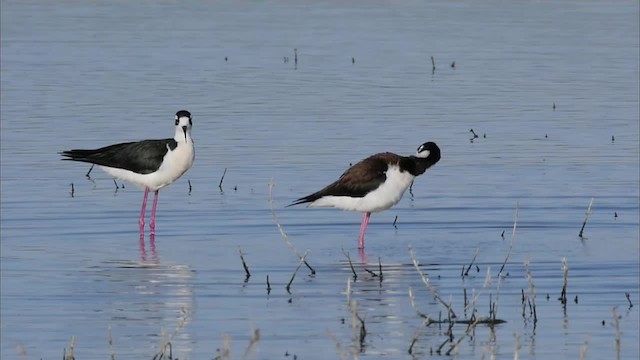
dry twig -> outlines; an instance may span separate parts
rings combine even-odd
[[[282,237],[285,242],[289,248],[294,254],[300,258],[309,269],[312,275],[315,275],[315,271],[298,251],[288,237],[281,225],[276,215],[274,207],[274,203],[272,195],[272,190],[275,185],[271,180],[269,186],[269,201],[272,214],[273,218]]]
[[[287,292],[290,293],[290,289],[291,285],[294,280],[297,273],[299,269],[302,265],[304,263],[306,263],[305,259],[307,255],[308,251],[300,258],[300,261],[298,265],[286,287]]]
[[[516,208],[514,222],[512,231],[512,235],[507,255],[503,263],[501,268],[498,273],[498,277],[500,277],[507,263],[511,253],[515,237],[519,211],[519,204],[517,201],[516,206]]]
[[[439,295],[436,289],[431,285],[429,280],[426,276],[422,271],[417,261],[415,253],[409,244],[409,250],[412,260],[414,266],[417,271],[421,277],[422,281],[425,285],[430,291],[436,300],[438,300],[443,306],[447,308],[448,311],[452,318],[457,318],[451,306],[444,301]]]
[[[579,237],[582,238],[583,238],[583,232],[585,227],[588,220],[591,215],[591,210],[594,199],[593,197],[590,202],[587,210],[585,215],[585,219],[582,225],[581,229],[579,233]]]

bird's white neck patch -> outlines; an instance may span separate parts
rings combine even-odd
[[[424,151],[416,153],[416,157],[421,158],[425,158],[429,157],[431,151],[425,150]]]
[[[179,142],[186,142],[184,143],[192,142],[191,135],[191,126],[189,117],[182,116],[177,119],[178,123],[176,126],[175,135],[174,139]],[[186,126],[186,134],[182,127]]]

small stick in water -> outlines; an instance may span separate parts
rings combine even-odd
[[[246,275],[245,281],[246,283],[249,279],[251,275],[249,271],[248,267],[243,256],[243,254],[241,248],[239,248],[239,252],[243,267],[245,271]]]
[[[464,306],[466,310],[468,303],[467,295],[467,291],[466,286],[463,290],[464,296]]]
[[[70,193],[71,197],[74,197],[75,189],[74,191],[74,186],[73,182],[69,185],[71,185],[71,191]]]
[[[74,349],[75,348],[76,336],[72,336],[71,339],[71,341],[69,345],[68,352],[66,348],[64,350],[64,355],[63,359],[66,360],[75,360]]]
[[[306,251],[302,257],[301,256],[300,261],[298,265],[286,287],[287,292],[290,294],[290,289],[291,285],[294,280],[296,275],[302,264],[306,263],[305,260],[306,257],[308,253],[308,251]]]
[[[223,174],[220,180],[219,184],[219,188],[222,192],[222,184],[227,171],[227,168],[225,168],[223,172]]]
[[[116,180],[114,177],[113,181],[116,188],[116,192],[118,191],[119,187],[119,185],[118,185]]]
[[[382,281],[383,275],[381,263],[381,259],[380,257],[378,258],[379,262],[379,273],[380,281]]]
[[[567,301],[566,293],[568,280],[568,268],[567,261],[565,257],[563,257],[562,260],[563,281],[563,286],[560,297],[558,300],[560,300],[563,305],[566,305]]]
[[[532,275],[529,269],[529,260],[526,260],[524,264],[527,279],[529,286],[528,293],[530,302],[529,303],[529,307],[534,319],[534,325],[537,321],[537,316],[535,299],[536,297],[536,290]]]
[[[372,275],[372,277],[379,277],[377,276],[379,275],[374,272],[366,268],[364,268],[365,271]]]
[[[499,272],[498,273],[498,277],[501,275],[507,263],[511,253],[515,236],[517,225],[518,216],[519,210],[519,204],[517,201],[516,205],[516,209],[513,228],[512,233],[512,237],[510,243],[508,252],[506,257]]]
[[[269,295],[271,291],[271,288],[269,280],[269,275],[266,276],[267,290],[267,294]]]
[[[620,317],[617,313],[617,307],[613,307],[612,309],[614,324],[616,330],[615,343],[616,355],[616,359],[620,360],[621,342],[621,337],[622,333],[620,329]]]
[[[414,267],[420,276],[423,283],[432,294],[434,298],[440,302],[448,311],[449,318],[455,318],[457,317],[452,308],[451,305],[446,303],[439,295],[436,288],[432,286],[429,280],[424,273],[420,267],[413,248],[409,244],[409,251]]]
[[[581,348],[580,353],[580,360],[582,360],[586,359],[586,353],[588,349],[589,341],[589,337],[587,336],[583,345]]]
[[[396,215],[392,225],[397,229],[396,223],[397,223],[398,216]]]
[[[253,350],[260,339],[261,337],[259,329],[254,329],[252,333],[252,337],[248,345],[242,358],[243,359],[249,358],[248,357],[248,356]],[[172,358],[169,358],[169,360],[172,360]]]
[[[269,200],[272,216],[281,235],[283,239],[292,252],[301,259],[310,271],[311,275],[315,275],[316,272],[304,258],[297,250],[293,244],[289,239],[287,234],[286,234],[277,217],[275,211],[273,200],[272,190],[275,185],[271,180],[269,186]]]
[[[188,194],[190,195],[192,191],[192,187],[190,179],[188,181],[189,190]]]
[[[591,209],[594,199],[595,198],[592,198],[589,204],[586,214],[585,219],[582,225],[581,229],[579,233],[579,237],[582,238],[583,238],[583,232],[587,222],[591,214]]]
[[[85,176],[90,179],[90,174],[93,169],[95,164],[92,164],[90,168],[86,174]]]
[[[629,305],[629,309],[633,307],[633,303],[632,303],[630,298],[630,294],[631,293],[627,292],[625,294],[627,301],[628,299]]]
[[[108,327],[108,340],[110,352],[110,360],[115,360],[115,352],[113,348],[112,329],[110,324]]]
[[[353,274],[353,277],[354,281],[357,280],[358,277],[351,260],[348,252],[343,252],[347,258],[351,269]]]
[[[471,262],[464,273],[464,276],[468,276],[468,274],[479,252],[479,248],[477,248],[475,253],[471,261]]]
[[[365,319],[364,319],[357,313],[358,304],[356,300],[352,300],[354,301],[350,301],[349,306],[352,313],[353,318],[354,322],[351,323],[355,324],[355,323],[356,318],[360,323],[359,340],[360,352],[362,352],[365,344],[365,340],[367,333],[365,325]]]
[[[434,57],[432,56],[431,55],[432,69],[432,74],[434,73],[436,68],[435,61]]]

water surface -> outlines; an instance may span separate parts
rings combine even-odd
[[[174,358],[203,359],[218,356],[229,336],[232,358],[242,358],[256,328],[261,336],[247,358],[410,358],[409,347],[417,359],[449,351],[447,324],[425,326],[409,302],[408,289],[414,290],[418,311],[437,319],[448,313],[422,283],[407,249],[410,244],[430,282],[461,319],[472,315],[464,310],[464,293],[477,295],[477,316],[488,316],[490,303],[497,300],[497,317],[507,322],[493,327],[480,326],[453,351],[460,358],[513,358],[518,344],[521,359],[578,358],[586,342],[588,358],[616,358],[615,309],[621,336],[620,358],[638,358],[639,249],[638,2],[385,2],[235,2],[2,1],[1,86],[2,359],[55,358],[75,335],[77,359],[106,358],[110,327],[116,358],[152,358],[170,338]],[[196,163],[184,177],[160,192],[155,243],[138,241],[137,220],[142,192],[128,184],[117,190],[111,178],[95,168],[86,180],[87,165],[59,162],[59,150],[172,136],[174,112],[184,107],[193,113]],[[360,215],[329,209],[284,208],[288,203],[331,182],[352,163],[381,150],[411,155],[424,141],[434,141],[442,148],[442,160],[422,176],[394,209],[372,216],[364,255],[356,250]],[[285,287],[299,262],[280,235],[270,209],[269,182],[277,218],[300,254],[306,252],[316,275],[301,267],[288,293]],[[368,332],[361,345],[347,297],[347,282],[353,275],[345,254],[349,254],[358,276],[350,288]],[[538,321],[522,305],[522,291],[530,292],[524,265],[527,260],[535,288]],[[562,257],[569,266],[568,301],[564,307],[557,299],[562,287]],[[509,250],[517,207],[518,217],[513,246],[501,280],[496,276]],[[591,198],[594,205],[582,239],[578,237]],[[242,251],[252,274],[246,282],[238,250]],[[453,326],[454,342],[465,334],[466,325]],[[474,265],[465,277],[460,276],[477,251]],[[471,127],[481,138],[470,141]],[[226,167],[222,190],[217,186]]]

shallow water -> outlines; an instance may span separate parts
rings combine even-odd
[[[229,335],[232,358],[243,358],[254,328],[261,333],[248,358],[410,358],[409,347],[418,359],[449,351],[447,324],[424,326],[409,301],[409,288],[415,293],[417,310],[434,318],[447,317],[445,307],[434,299],[413,266],[408,246],[412,247],[431,284],[462,319],[472,315],[464,310],[464,292],[477,295],[477,316],[489,316],[489,301],[497,301],[496,318],[507,321],[492,328],[480,324],[454,351],[459,358],[513,358],[518,344],[520,359],[578,358],[586,341],[588,358],[616,358],[614,308],[619,316],[620,358],[638,357],[639,250],[638,3],[512,2],[252,2],[78,2],[2,1],[1,196],[1,358],[54,358],[76,335],[75,354],[78,360],[110,356],[109,327],[116,358],[153,358],[165,338],[171,340],[174,358],[203,359],[219,356]],[[138,243],[137,220],[142,192],[128,184],[117,190],[111,178],[96,169],[85,179],[89,166],[59,162],[57,151],[172,135],[174,113],[184,107],[193,113],[196,163],[184,177],[160,192],[155,242]],[[372,216],[363,255],[355,248],[360,215],[329,209],[284,208],[288,203],[329,183],[352,163],[380,150],[408,154],[428,139],[442,147],[443,159],[419,179],[395,208]],[[303,265],[287,293],[285,288],[299,262],[280,235],[270,208],[270,182],[275,213],[289,239],[316,271],[313,277]],[[362,345],[347,300],[347,282],[352,275],[347,252],[359,277],[350,286],[367,331]],[[528,293],[525,260],[535,283],[536,323],[528,307],[522,312],[522,290]],[[569,269],[566,307],[557,300],[563,284],[561,259],[566,257]],[[496,276],[509,250],[517,207],[518,216],[512,251],[501,280]],[[582,238],[578,237],[591,198],[594,204]],[[238,250],[242,250],[252,276],[246,281]],[[466,333],[466,324],[452,327],[455,342]],[[460,274],[478,252],[467,277]],[[469,128],[481,135],[471,143]],[[222,190],[217,187],[226,167]]]

